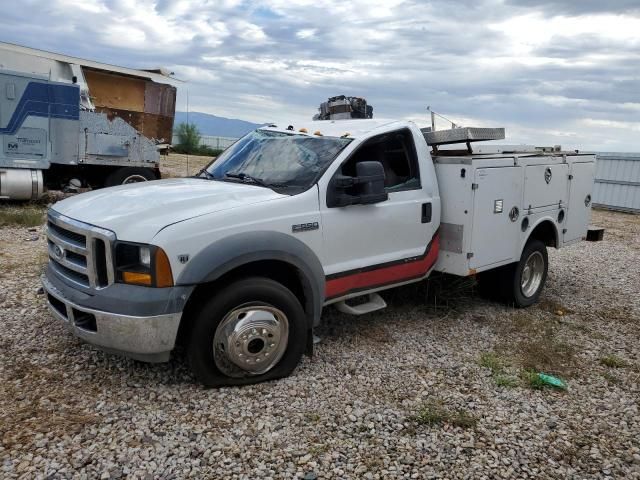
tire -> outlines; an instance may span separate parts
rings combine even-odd
[[[545,284],[548,272],[548,257],[546,247],[542,241],[535,239],[530,239],[523,250],[520,261],[514,264],[507,266],[501,277],[501,287],[503,298],[506,302],[520,308],[529,306],[538,302],[540,295]]]
[[[105,179],[104,186],[107,187],[115,186],[124,184],[141,182],[155,180],[157,179],[155,171],[149,168],[135,167],[122,167],[110,173]]]
[[[252,277],[237,281],[224,288],[212,298],[204,303],[193,319],[186,346],[188,359],[192,370],[199,382],[208,387],[252,384],[289,376],[294,370],[306,348],[307,322],[305,313],[300,303],[291,291],[278,282],[262,277]]]

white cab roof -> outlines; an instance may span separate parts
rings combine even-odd
[[[305,122],[293,124],[293,132],[299,133],[301,129],[306,129],[308,135],[313,135],[318,131],[324,136],[337,137],[341,137],[347,134],[349,138],[358,138],[369,134],[380,127],[384,126],[389,127],[396,126],[400,128],[408,126],[411,122],[389,119],[353,119],[349,120],[318,120],[314,121],[310,120]],[[262,128],[269,130],[286,131],[287,125],[282,125],[278,124],[277,126],[267,126]]]

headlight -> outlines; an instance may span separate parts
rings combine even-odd
[[[151,265],[151,251],[150,247],[140,247],[139,250],[139,255],[140,263],[145,266],[148,267],[152,266]]]
[[[167,255],[161,248],[156,246],[123,242],[118,242],[115,247],[116,269],[116,280],[121,283],[140,285],[154,287],[168,287],[173,286],[173,281],[171,267]]]

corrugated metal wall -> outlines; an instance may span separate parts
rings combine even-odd
[[[597,153],[595,183],[593,193],[593,205],[618,210],[640,213],[640,153]]]

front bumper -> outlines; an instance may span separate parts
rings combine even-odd
[[[174,348],[182,313],[180,312],[146,316],[137,316],[112,313],[85,307],[74,302],[50,281],[44,274],[41,281],[46,293],[47,304],[52,314],[64,323],[71,333],[78,337],[107,351],[124,355],[138,360],[150,362],[161,362],[169,360],[170,351]]]

